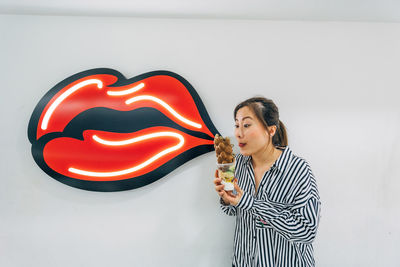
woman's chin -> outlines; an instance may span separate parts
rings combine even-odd
[[[240,154],[242,154],[244,156],[249,156],[252,154],[250,153],[247,151],[245,150],[247,149],[244,149],[240,148]]]

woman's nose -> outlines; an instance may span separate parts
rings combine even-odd
[[[240,127],[236,128],[236,136],[240,138],[244,137],[243,136],[243,128],[239,126]]]

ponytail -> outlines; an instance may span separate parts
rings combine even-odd
[[[282,121],[278,119],[279,123],[278,123],[276,132],[272,140],[273,144],[276,146],[286,147],[288,145],[288,141],[286,128]]]

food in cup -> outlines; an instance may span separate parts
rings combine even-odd
[[[234,178],[235,170],[235,155],[232,148],[234,146],[230,142],[229,137],[223,137],[216,133],[214,140],[214,147],[216,152],[217,162],[218,175],[221,179],[221,182],[224,186],[224,190],[229,191],[233,190],[234,188],[233,182]]]

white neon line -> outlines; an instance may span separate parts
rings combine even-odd
[[[185,118],[178,113],[170,106],[166,103],[160,99],[152,96],[147,95],[143,95],[141,96],[137,96],[129,99],[124,102],[128,105],[134,102],[142,100],[150,100],[156,102],[164,107],[177,118],[183,122],[196,128],[202,128],[202,125],[191,121]]]
[[[70,172],[86,176],[97,177],[107,177],[118,176],[131,173],[141,169],[145,167],[158,159],[163,156],[182,147],[184,143],[184,138],[182,135],[172,132],[156,132],[158,133],[153,133],[130,139],[121,141],[111,141],[105,140],[100,138],[93,134],[93,139],[98,142],[107,145],[115,146],[119,146],[139,142],[144,140],[162,136],[170,136],[178,138],[180,140],[179,144],[164,150],[142,163],[138,165],[128,169],[118,171],[110,172],[95,172],[82,170],[71,167],[68,169]]]
[[[46,112],[42,122],[41,127],[42,130],[46,130],[51,116],[54,111],[61,103],[63,101],[70,95],[81,88],[90,84],[97,84],[97,85],[100,90],[103,86],[103,85],[102,81],[97,79],[90,79],[81,82],[73,86],[60,95],[52,104]]]
[[[125,95],[133,93],[143,88],[144,87],[144,83],[141,83],[129,89],[124,90],[120,91],[107,91],[107,93],[108,95],[117,96]]]

